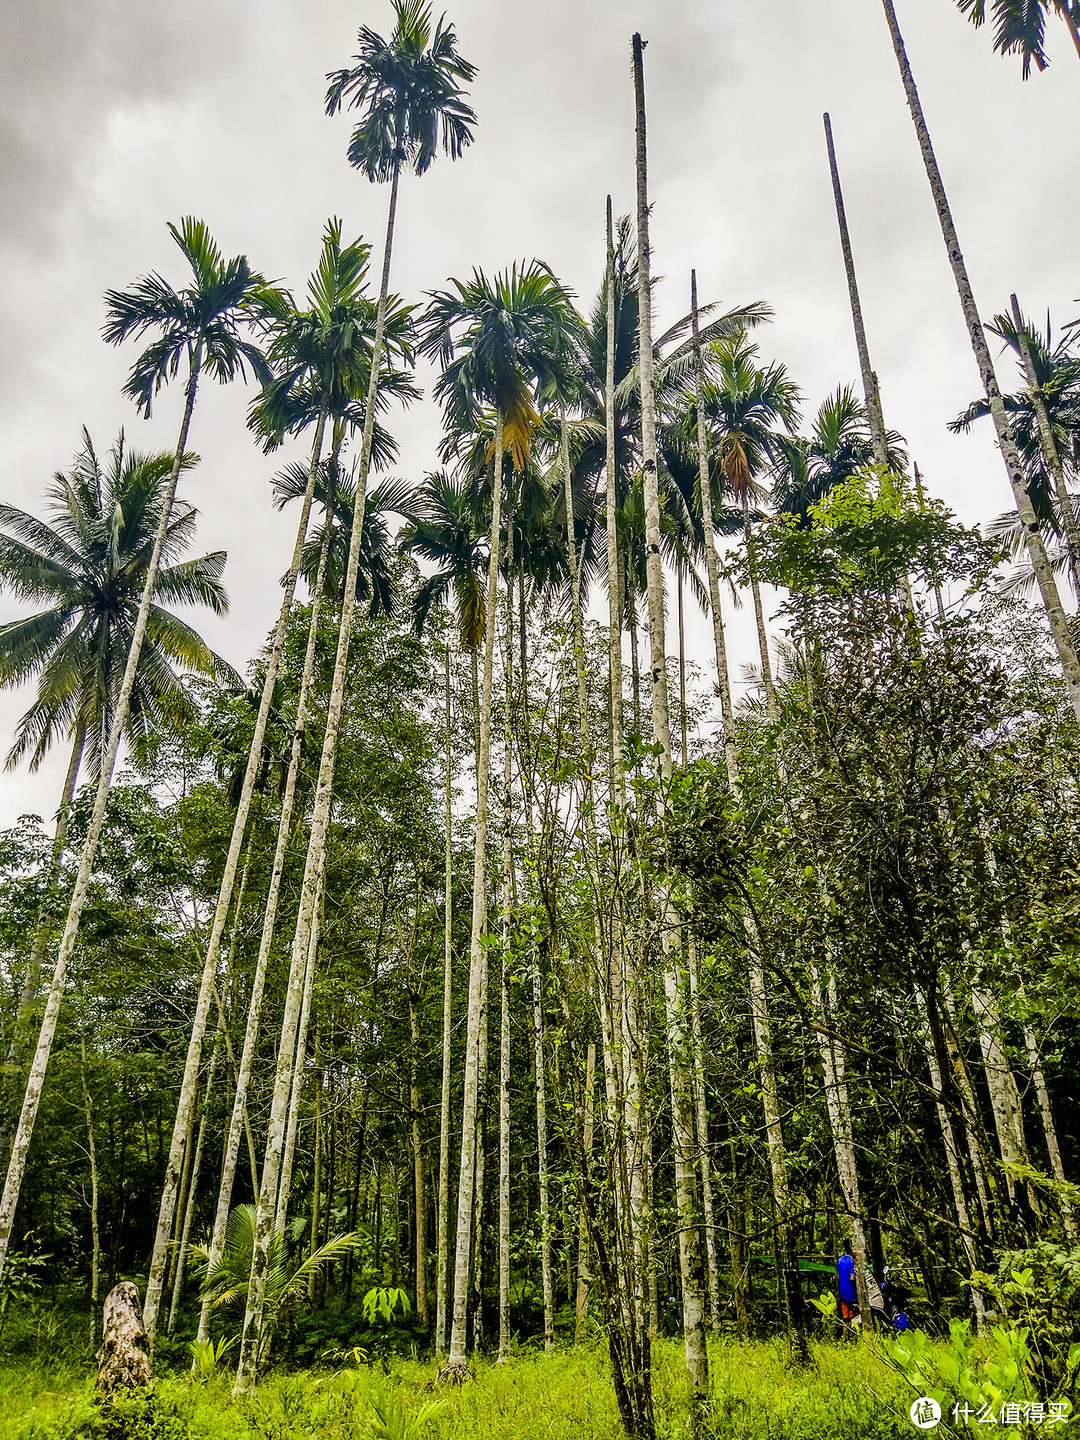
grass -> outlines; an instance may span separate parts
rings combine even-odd
[[[0,1369],[0,1440],[224,1440],[363,1440],[378,1434],[371,1393],[398,1404],[407,1419],[435,1400],[439,1408],[408,1440],[622,1440],[603,1345],[561,1350],[550,1356],[526,1351],[501,1367],[479,1361],[474,1383],[436,1393],[433,1362],[391,1361],[388,1373],[371,1366],[267,1376],[251,1396],[232,1401],[232,1375],[224,1371],[201,1383],[179,1373],[160,1376],[150,1405],[137,1403],[105,1418],[93,1403],[93,1376],[89,1369],[37,1359]],[[714,1400],[707,1433],[736,1440],[890,1440],[911,1435],[906,1387],[871,1346],[816,1344],[810,1369],[794,1368],[782,1341],[742,1343],[720,1340],[711,1349]],[[659,1440],[688,1434],[681,1345],[672,1341],[656,1342],[655,1399]]]

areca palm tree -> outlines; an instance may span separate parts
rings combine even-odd
[[[319,262],[308,283],[305,308],[297,308],[288,292],[276,290],[262,294],[262,314],[269,338],[268,357],[274,368],[250,409],[249,422],[268,450],[276,448],[286,433],[297,433],[314,424],[314,435],[303,504],[268,659],[254,731],[205,955],[164,1181],[144,1307],[144,1324],[152,1340],[168,1254],[168,1247],[217,966],[251,807],[301,560],[328,416],[348,409],[367,386],[375,346],[370,335],[374,309],[366,291],[369,248],[362,240],[342,243],[340,220],[330,220],[325,227]],[[408,319],[398,320],[396,308],[393,331],[398,337]]]
[[[800,400],[798,388],[782,364],[758,365],[757,348],[741,336],[715,346],[715,377],[704,382],[702,403],[707,426],[714,431],[717,461],[731,495],[741,508],[764,683],[770,711],[775,702],[766,631],[754,556],[750,500],[765,497],[757,477],[783,458],[783,432],[792,433],[798,420]]]
[[[1003,460],[1025,532],[1025,544],[1055,644],[1069,699],[1075,714],[1080,718],[1080,657],[1074,644],[1054,575],[1026,487],[1022,461],[1015,442],[950,207],[892,0],[882,0],[885,17],[942,233],[964,319]]]
[[[92,775],[99,775],[174,456],[167,454],[143,455],[127,448],[122,432],[104,461],[100,460],[86,430],[71,471],[56,474],[47,495],[51,524],[6,503],[0,506],[0,584],[21,600],[47,603],[47,609],[0,626],[0,685],[14,685],[37,677],[37,696],[18,724],[7,767],[29,756],[30,770],[36,770],[53,744],[65,736],[71,744],[46,884],[46,901],[32,944],[7,1061],[9,1075],[19,1075],[30,1037],[27,1033],[49,932],[47,910],[67,832],[70,808],[80,768],[88,752]],[[183,561],[196,531],[196,512],[188,506],[174,506],[164,542],[124,733],[129,748],[137,757],[160,726],[178,726],[193,713],[190,701],[173,668],[226,677],[234,673],[188,625],[161,603],[204,604],[218,615],[227,612],[227,600],[220,578],[226,559],[224,551]],[[0,1157],[6,1153],[11,1117],[10,1080],[5,1088]]]
[[[267,1256],[273,1228],[292,1083],[292,1067],[310,940],[328,833],[334,767],[343,702],[367,491],[389,310],[389,282],[399,182],[403,168],[423,175],[441,149],[455,159],[472,139],[473,113],[464,100],[462,86],[470,81],[476,69],[456,52],[456,35],[442,21],[432,28],[430,7],[417,0],[394,0],[395,28],[388,42],[367,26],[361,28],[355,65],[330,74],[325,108],[332,116],[344,105],[361,112],[349,144],[349,160],[373,183],[391,183],[378,305],[365,409],[339,633],[298,915],[291,954],[286,1000],[259,1203],[257,1229],[236,1384],[238,1392],[250,1387],[257,1367]]]
[[[1080,57],[1080,7],[1075,0],[990,0],[989,10],[994,29],[994,50],[1003,55],[1017,53],[1021,56],[1023,80],[1029,79],[1032,62],[1041,71],[1046,69],[1049,62],[1044,49],[1046,19],[1053,14],[1058,15],[1067,26],[1076,51]],[[976,27],[981,27],[987,19],[987,0],[956,0],[958,7]]]
[[[477,790],[469,990],[452,1328],[448,1364],[453,1368],[464,1367],[467,1287],[473,1240],[473,1197],[475,1181],[481,1020],[486,966],[481,940],[486,910],[486,858],[492,688],[496,600],[500,560],[504,449],[519,470],[527,463],[539,420],[537,391],[558,381],[569,367],[580,329],[570,298],[546,266],[534,261],[498,275],[491,281],[478,270],[468,282],[451,281],[451,289],[434,293],[422,323],[421,352],[439,360],[443,369],[435,391],[442,403],[450,437],[477,432],[486,406],[495,411],[492,469],[491,532],[484,617],[485,636],[476,783]]]
[[[1039,524],[1050,534],[1054,568],[1068,568],[1075,592],[1080,597],[1080,582],[1077,575],[1080,546],[1076,542],[1076,502],[1066,486],[1080,477],[1080,359],[1063,338],[1054,345],[1049,326],[1044,334],[1022,318],[1019,327],[1012,316],[997,315],[987,327],[1030,371],[1026,390],[1002,396],[1024,469],[1027,492]],[[1005,540],[1014,559],[1020,557],[1025,546],[1023,528],[1016,510],[1000,515],[989,532]],[[955,433],[967,433],[976,421],[990,413],[988,402],[980,397],[948,426]],[[1017,588],[1029,588],[1034,578],[1030,570],[1017,576]]]
[[[772,500],[775,508],[798,516],[803,524],[809,523],[809,507],[821,500],[837,486],[876,463],[876,449],[866,408],[851,386],[840,387],[823,401],[814,418],[809,437],[778,436],[779,454],[773,468]],[[902,437],[894,430],[885,433],[887,459],[891,468],[902,469],[907,460]]]
[[[183,462],[200,377],[206,373],[223,384],[250,371],[265,379],[269,372],[259,348],[245,335],[246,327],[258,317],[267,287],[242,255],[226,262],[203,222],[189,218],[169,228],[192,273],[191,284],[178,290],[156,273],[141,278],[130,291],[107,291],[108,318],[103,332],[108,343],[119,343],[131,336],[156,336],[136,361],[124,390],[148,416],[156,393],[186,365],[185,399],[179,436],[149,558],[122,679],[101,764],[94,804],[69,904],[35,1055],[31,1067],[0,1206],[0,1276],[5,1264],[12,1225],[67,976],[98,845],[114,766],[127,722],[176,489]]]

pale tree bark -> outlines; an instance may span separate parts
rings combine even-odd
[[[219,1052],[221,1033],[219,1028],[210,1056],[202,1112],[200,1117],[187,1191],[175,1268],[167,1328],[168,1336],[173,1336],[179,1300],[183,1285],[190,1234],[198,1188],[208,1116]]]
[[[304,1082],[312,995],[322,921],[322,911],[325,876],[324,870],[320,875],[305,972],[290,1086],[290,1097],[285,1142],[275,1206],[274,1233],[282,1232],[287,1219]]]
[[[586,1337],[590,1283],[589,1248],[588,1228],[586,1218],[583,1212],[579,1218],[577,1268],[576,1273],[577,1285],[575,1303],[575,1342],[582,1343]],[[596,1046],[591,1042],[587,1048],[585,1086],[586,1108],[583,1121],[582,1142],[586,1163],[590,1162],[592,1158],[595,1115]]]
[[[452,758],[450,649],[447,643],[445,654],[445,738],[446,742],[445,799],[444,946],[441,1095],[440,1100],[440,1135],[436,1249],[437,1257],[435,1344],[436,1356],[445,1355],[447,1333],[447,1295],[449,1243],[449,1168],[451,1084],[453,871],[452,824]]]
[[[719,573],[708,461],[707,435],[704,408],[704,382],[696,276],[696,271],[691,271],[691,306],[694,353],[696,437],[700,500],[702,512],[706,563],[718,684],[720,694],[725,760],[730,788],[734,792],[738,779],[738,763],[735,745],[735,726],[719,580]]]
[[[939,1065],[932,1035],[927,1032],[924,1036],[924,1046],[932,1086],[935,1092],[935,1105],[946,1155],[947,1171],[963,1249],[970,1273],[978,1267],[970,1216],[963,1185],[959,1156],[952,1124],[942,1096],[942,1073]],[[973,1287],[972,1300],[977,1326],[981,1327],[984,1319],[984,1306],[981,1293]],[[928,1014],[926,995],[920,987],[915,987],[915,996],[920,1012],[925,1018]]]
[[[309,1256],[314,1254],[318,1246],[318,1238],[321,1215],[321,1207],[323,1140],[323,1100],[324,1080],[321,1059],[321,1035],[316,1031],[314,1058],[315,1117],[314,1122],[314,1148],[311,1217],[309,1244]],[[313,1272],[308,1279],[308,1303],[314,1303],[316,1290],[316,1277]]]
[[[423,887],[422,875],[418,873],[413,928],[407,954],[407,987],[410,1033],[409,1070],[410,1100],[410,1125],[413,1165],[416,1292],[415,1308],[418,1321],[426,1332],[429,1320],[427,1269],[427,1214],[423,1139],[421,1121],[421,1096],[419,1079],[421,1046],[420,1007],[423,972],[416,976],[416,957]]]
[[[777,1235],[778,1282],[785,1310],[801,1347],[803,1342],[799,1298],[792,1293],[793,1285],[789,1271],[788,1214],[790,1199],[779,1097],[772,1057],[770,1020],[759,932],[753,915],[747,910],[743,915],[748,957],[748,985],[753,1031],[766,1124],[766,1141]],[[723,724],[725,763],[731,794],[738,794],[740,771],[735,741],[735,725],[719,586],[719,570],[716,554],[704,411],[704,384],[695,273],[691,276],[692,330],[695,342],[695,389],[697,420],[697,452],[715,654]],[[775,700],[759,593],[754,581],[755,610],[771,715],[775,713]],[[744,496],[743,511],[749,546],[749,509]]]
[[[672,944],[675,919],[669,896],[662,896],[662,945],[675,1161],[686,1368],[695,1417],[708,1398],[709,1388],[695,1167],[692,1100],[692,1075],[683,974]],[[653,371],[646,118],[641,36],[635,32],[632,43],[636,120],[636,188],[638,256],[639,363],[651,667],[653,738],[659,744],[662,788],[670,782],[672,759],[667,684]]]
[[[498,1232],[498,1361],[508,1361],[510,1350],[510,1281],[511,1247],[510,1181],[511,1143],[510,1079],[511,1059],[508,961],[512,912],[513,866],[511,825],[513,661],[513,533],[511,528],[508,538],[508,573],[506,603],[506,652],[505,667],[506,713],[503,750],[502,881],[502,953],[500,967],[499,1159]]]
[[[231,1206],[241,1137],[247,1119],[247,1100],[261,1022],[266,973],[275,929],[283,874],[290,838],[307,716],[307,704],[314,667],[314,660],[331,533],[328,515],[322,543],[317,574],[311,601],[311,612],[288,767],[264,912],[258,953],[248,1003],[243,1046],[235,1080],[234,1099],[227,1132],[214,1223],[211,1237],[209,1269],[214,1269],[220,1257]],[[210,1302],[206,1298],[201,1307],[198,1337],[203,1343],[209,1336]],[[258,1184],[252,1181],[257,1194]]]
[[[770,656],[759,581],[757,571],[755,546],[753,536],[753,523],[750,515],[748,495],[744,492],[742,496],[743,528],[747,550],[747,560],[752,596],[767,711],[770,721],[777,717],[777,700]]]
[[[85,741],[86,724],[80,719],[74,729],[68,768],[63,786],[50,859],[45,878],[44,893],[21,991],[11,1038],[4,1065],[3,1101],[0,1116],[0,1168],[5,1164],[13,1124],[24,1063],[32,1032],[33,1011],[39,995],[41,971],[50,933],[50,908],[53,901],[69,823],[72,803]]]
[[[554,1342],[553,1312],[554,1306],[551,1255],[551,1225],[546,1103],[546,1078],[544,1048],[544,1024],[542,983],[538,956],[534,956],[532,983],[532,1002],[534,1057],[536,1077],[536,1122],[537,1126],[539,1198],[541,1231],[541,1269],[544,1312],[544,1328],[545,1350],[552,1349]]]
[[[953,220],[953,218],[896,17],[893,0],[882,1],[909,106],[969,335],[1024,534],[1025,543],[1052,633],[1072,707],[1080,720],[1080,662],[1069,632],[1068,623],[1026,485],[1021,464]]]
[[[476,1148],[472,1227],[473,1239],[469,1281],[470,1292],[473,1302],[473,1343],[475,1351],[480,1352],[484,1345],[483,1266],[484,1259],[482,1222],[485,1197],[485,1183],[488,1105],[488,1057],[490,986],[490,972],[485,955],[483,984],[484,996],[480,1027],[478,1061],[478,1118],[476,1130]]]
[[[842,1044],[836,1040],[838,1013],[835,977],[830,968],[827,982],[823,982],[818,966],[813,965],[810,972],[812,1006],[818,1030],[819,1051],[823,1064],[824,1090],[838,1180],[845,1213],[845,1225],[851,1242],[860,1315],[865,1317],[862,1336],[869,1333],[869,1294],[866,1279],[867,1252],[848,1088],[846,1081],[846,1063]]]
[[[858,355],[865,402],[876,464],[886,470],[889,466],[888,447],[879,387],[876,374],[872,368],[838,168],[836,158],[830,118],[827,112],[823,117],[833,192]]]
[[[58,1022],[60,1009],[82,913],[85,906],[117,756],[130,711],[130,703],[158,577],[162,551],[169,526],[179,475],[182,467],[198,385],[202,350],[197,347],[192,358],[177,446],[148,565],[120,689],[117,696],[110,733],[102,761],[88,829],[82,849],[34,1055],[12,1144],[5,1183],[0,1202],[0,1275],[2,1279],[28,1152]]]
[[[99,1214],[99,1180],[92,1108],[87,1079],[87,1053],[84,1033],[80,1032],[80,1077],[87,1138],[87,1151],[90,1169],[91,1192],[90,1205],[91,1238],[90,1333],[91,1350],[95,1347],[97,1336],[97,1312],[99,1300],[100,1266],[101,1252]]]
[[[1050,473],[1066,538],[1070,573],[1075,594],[1080,601],[1080,529],[1077,525],[1073,499],[1066,486],[1061,459],[1046,406],[1038,385],[1033,355],[1017,297],[1014,293],[1010,298],[1013,319],[1023,367],[1039,428],[1041,446],[1047,467]]]
[[[1022,1025],[1025,1048],[1032,1077],[1038,1110],[1053,1174],[1060,1183],[1066,1179],[1038,1043],[1031,1022],[1025,1018]],[[998,872],[997,861],[988,827],[984,816],[980,815],[979,824],[988,869],[996,883]],[[1066,1237],[1074,1241],[1079,1233],[1072,1208],[1067,1200],[1060,1200],[1059,1205]],[[1002,935],[1007,945],[1011,942],[1012,929],[1009,917],[1003,912],[1001,918]]]
[[[213,985],[255,789],[277,679],[307,531],[326,421],[325,406],[318,417],[306,487],[294,547],[269,656],[246,768],[203,964],[199,992],[191,1029],[164,1180],[144,1306],[144,1323],[153,1346],[168,1256],[169,1235],[172,1229],[187,1135],[190,1129]]]
[[[447,1369],[460,1374],[466,1370],[466,1341],[468,1286],[473,1239],[473,1205],[477,1160],[480,1071],[480,1042],[486,991],[486,963],[482,938],[487,905],[486,860],[493,664],[501,522],[503,450],[503,419],[501,411],[496,414],[491,535],[488,578],[480,728],[476,773],[476,811],[468,1002],[462,1108],[461,1156],[459,1174],[451,1334]]]
[[[716,1332],[720,1327],[719,1264],[716,1241],[711,1154],[709,1138],[707,1095],[705,1080],[705,1051],[701,1018],[699,972],[696,937],[690,932],[687,938],[688,972],[690,998],[694,1080],[694,1094],[702,1191],[710,1328]]]
[[[253,1260],[235,1390],[242,1393],[253,1384],[257,1367],[264,1306],[267,1258],[272,1234],[292,1078],[292,1061],[316,902],[327,842],[333,789],[333,777],[343,705],[352,625],[356,604],[356,587],[382,358],[399,175],[396,167],[392,179],[380,291],[364,415],[364,422],[339,631],[297,920],[293,941],[265,1157],[257,1213]]]

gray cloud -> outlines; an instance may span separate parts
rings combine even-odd
[[[992,514],[1009,502],[1003,472],[989,435],[957,440],[943,428],[978,386],[879,6],[862,0],[711,0],[445,0],[465,53],[478,63],[476,143],[455,166],[440,160],[424,179],[404,184],[393,283],[412,299],[479,264],[490,270],[539,254],[587,301],[602,272],[604,195],[623,213],[633,208],[633,121],[628,38],[636,27],[645,35],[655,252],[661,320],[683,313],[691,264],[710,297],[770,300],[778,319],[759,339],[764,355],[785,361],[806,389],[808,409],[857,373],[824,156],[820,112],[832,111],[874,354],[890,423],[906,433],[933,487],[969,521]],[[181,279],[164,223],[189,212],[204,216],[224,248],[301,287],[328,214],[379,243],[387,195],[352,172],[343,159],[348,120],[323,116],[324,72],[349,60],[358,23],[388,26],[384,0],[82,0],[0,0],[0,487],[14,503],[36,509],[47,476],[70,460],[85,422],[103,448],[122,425],[141,448],[171,446],[179,399],[166,395],[153,422],[140,422],[118,392],[131,357],[101,346],[102,292],[152,268]],[[1078,200],[1071,162],[1080,75],[1064,29],[1051,35],[1052,69],[1027,84],[945,0],[898,0],[898,7],[982,307],[989,316],[1016,288],[1028,309],[1075,316]],[[230,549],[231,616],[202,624],[211,643],[242,665],[271,623],[293,522],[270,511],[267,483],[274,468],[246,439],[242,393],[206,390],[191,440],[204,459],[184,487],[201,512],[202,545]],[[403,474],[417,478],[434,463],[439,419],[429,400],[396,422]],[[4,776],[0,823],[26,808],[50,811],[62,776]],[[26,697],[0,693],[0,730],[9,733]],[[736,661],[753,657],[746,615],[734,617]],[[704,662],[708,630],[690,606],[690,638]]]

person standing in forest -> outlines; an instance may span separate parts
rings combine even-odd
[[[840,1314],[842,1320],[850,1325],[858,1316],[859,1310],[855,1274],[855,1265],[850,1239],[845,1239],[840,1257],[837,1262],[837,1266]]]

